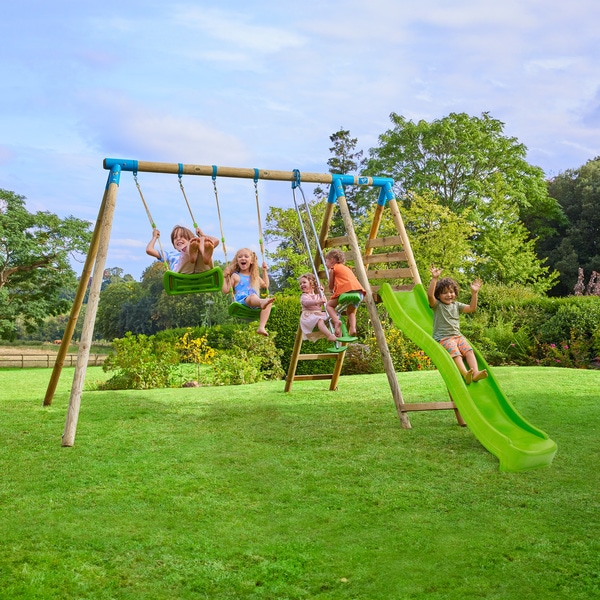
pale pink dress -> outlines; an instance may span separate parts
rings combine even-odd
[[[300,320],[300,325],[303,340],[308,340],[313,342],[326,336],[316,327],[319,320],[325,320],[329,317],[323,309],[323,300],[319,294],[313,293],[303,293],[300,298],[302,309]]]

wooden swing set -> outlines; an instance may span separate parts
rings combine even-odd
[[[214,185],[224,251],[225,247],[216,182],[216,175],[231,178],[253,179],[255,186],[261,251],[264,255],[257,184],[258,180],[286,181],[299,188],[301,183],[330,184],[329,196],[319,234],[313,265],[320,279],[326,279],[320,249],[335,247],[347,248],[343,253],[366,292],[364,303],[367,308],[396,408],[402,427],[411,428],[407,412],[418,410],[454,410],[459,424],[465,424],[453,402],[404,403],[376,303],[380,301],[378,291],[382,280],[404,280],[403,284],[394,286],[393,290],[408,290],[421,282],[410,245],[392,188],[392,178],[330,174],[302,173],[298,171],[280,171],[129,160],[106,158],[102,164],[109,173],[89,249],[71,311],[44,400],[44,406],[51,405],[90,279],[88,302],[84,320],[62,442],[62,446],[73,446],[75,437],[83,387],[90,350],[121,172],[146,172],[164,174],[177,174],[188,209],[189,205],[181,180],[182,175],[212,176]],[[337,389],[345,354],[345,343],[339,352],[301,354],[302,331],[298,328],[285,385],[285,392],[291,391],[293,381],[312,379],[330,379],[330,390]],[[379,195],[368,237],[361,250],[343,188],[348,185],[379,188]],[[221,290],[222,274],[208,272],[184,276],[166,272],[164,282],[167,293],[188,293]],[[296,375],[298,361],[335,358],[333,373],[320,375]],[[390,211],[396,230],[396,236],[377,237],[385,209]],[[344,236],[328,237],[336,204],[339,208],[346,232]],[[138,187],[151,225],[155,226],[138,183]],[[191,221],[196,225],[190,208]],[[235,306],[229,314],[237,312]],[[244,319],[249,316],[234,315]]]

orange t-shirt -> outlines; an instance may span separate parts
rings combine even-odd
[[[350,268],[345,265],[337,262],[332,269],[334,277],[334,289],[331,298],[338,298],[341,294],[352,291],[360,291],[365,294],[367,293],[362,287],[360,283]]]

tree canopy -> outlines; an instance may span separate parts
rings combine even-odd
[[[559,226],[557,234],[546,239],[542,245],[542,250],[549,258],[549,264],[560,272],[560,284],[558,291],[562,294],[572,293],[577,280],[579,267],[583,268],[587,278],[593,271],[600,272],[600,156],[579,168],[565,171],[554,178],[548,183],[549,195],[559,203],[566,217],[565,221]]]
[[[395,126],[379,137],[379,146],[371,149],[367,174],[393,177],[395,184],[395,193],[408,209],[414,197],[428,197],[457,214],[464,216],[473,228],[471,247],[476,259],[477,274],[497,283],[530,285],[542,292],[552,288],[556,278],[536,251],[538,236],[545,238],[555,233],[557,224],[564,219],[560,206],[548,193],[543,171],[527,162],[525,146],[515,138],[503,135],[504,124],[485,113],[478,117],[455,113],[431,122],[421,121],[415,123],[393,112],[390,118]]]
[[[44,211],[30,213],[25,206],[25,197],[0,188],[0,339],[14,339],[18,320],[29,332],[44,321],[45,317],[66,312],[70,304],[72,293],[76,286],[76,275],[69,260],[87,252],[91,238],[90,223],[71,216],[61,219],[57,215]]]

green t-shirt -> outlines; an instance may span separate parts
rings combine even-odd
[[[461,335],[460,331],[459,314],[465,310],[469,305],[456,301],[448,305],[438,300],[433,310],[434,314],[433,331],[433,337],[437,342],[444,338],[457,335]]]

